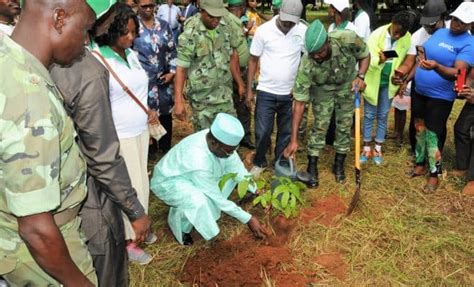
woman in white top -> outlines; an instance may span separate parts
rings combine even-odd
[[[102,57],[95,55],[102,63],[106,62],[110,73],[109,84],[109,89],[113,120],[120,143],[120,154],[125,160],[132,184],[136,191],[139,200],[147,213],[149,197],[149,183],[147,169],[149,134],[148,129],[148,117],[144,110],[140,107],[124,89],[115,77],[113,71],[123,83],[145,107],[147,106],[148,76],[141,66],[136,55],[130,48],[138,34],[138,19],[132,9],[124,3],[116,5],[116,15],[107,32],[94,40],[99,45],[98,49]],[[125,235],[128,242],[127,248],[129,260],[138,262],[140,264],[147,264],[153,258],[132,242],[134,235],[130,221],[124,215]],[[151,234],[146,241],[153,241],[157,238]]]
[[[354,20],[354,24],[356,28],[356,33],[367,42],[371,31],[371,19],[369,13],[373,15],[372,11],[366,0],[355,0],[353,3],[353,10],[357,12],[355,12]]]

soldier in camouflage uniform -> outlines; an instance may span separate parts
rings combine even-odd
[[[326,134],[334,108],[336,112],[336,138],[334,145],[336,153],[333,171],[338,182],[342,182],[345,178],[344,169],[345,156],[350,149],[350,129],[352,124],[353,104],[353,91],[356,85],[362,90],[366,87],[363,78],[368,67],[370,56],[365,42],[352,31],[340,30],[327,34],[321,22],[317,19],[310,26],[305,35],[305,47],[309,54],[304,56],[299,67],[293,92],[295,102],[292,123],[292,130],[291,141],[285,151],[285,157],[294,154],[298,147],[297,139],[298,135],[298,129],[304,110],[305,103],[311,102],[315,117],[312,132],[308,140],[308,170],[313,176],[309,184],[313,187],[318,186],[318,177],[317,162],[321,151],[324,147]],[[355,68],[357,61],[359,65],[358,73]],[[310,94],[310,89],[313,85],[314,94]]]
[[[190,103],[193,113],[193,122],[194,130],[198,131],[209,127],[217,113],[222,112],[236,115],[232,98],[232,80],[234,79],[238,86],[239,93],[245,93],[245,86],[240,74],[239,61],[245,61],[245,52],[241,49],[247,49],[245,39],[239,36],[241,32],[236,32],[235,27],[227,17],[229,12],[224,8],[222,0],[204,0],[200,2],[201,13],[190,18],[186,21],[183,33],[179,36],[177,67],[175,79],[175,115],[182,120],[186,118],[186,110],[184,104],[183,89],[186,78],[186,95]]]
[[[25,0],[21,18],[11,38],[0,33],[0,92],[0,275],[12,286],[96,286],[97,280],[91,258],[79,230],[80,220],[77,216],[78,210],[86,196],[86,182],[85,161],[76,143],[73,123],[64,110],[61,96],[46,68],[53,63],[68,64],[82,54],[87,33],[95,18],[94,11],[83,1],[67,0],[63,1]],[[94,10],[102,4],[102,0],[87,0]],[[36,41],[31,41],[31,35],[41,35]]]

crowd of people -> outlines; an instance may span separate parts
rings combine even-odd
[[[229,0],[226,7],[222,0],[181,1],[181,8],[169,0],[159,5],[153,0],[22,0],[0,0],[0,188],[0,276],[13,286],[128,286],[128,261],[145,265],[154,259],[141,246],[157,242],[148,213],[150,190],[169,207],[168,224],[178,244],[193,245],[192,229],[208,241],[219,234],[217,221],[223,211],[246,225],[258,239],[268,235],[258,218],[228,199],[238,182],[249,177],[257,177],[277,161],[284,162],[303,146],[307,152],[308,187],[316,188],[319,184],[318,161],[328,143],[334,146],[335,156],[332,171],[337,182],[345,182],[345,157],[350,151],[354,112],[354,92],[363,94],[363,146],[360,162],[383,167],[390,109],[395,106],[395,137],[401,145],[408,109],[410,113],[409,136],[415,163],[408,177],[428,176],[423,192],[434,193],[439,185],[448,121],[455,99],[466,101],[454,127],[456,157],[454,175],[467,177],[464,194],[474,195],[474,48],[471,25],[474,21],[474,3],[465,1],[453,11],[448,11],[443,0],[427,0],[418,22],[409,11],[398,12],[388,24],[374,28],[373,13],[366,1],[326,0],[330,22],[328,29],[318,18],[309,24],[300,19],[305,9],[300,0],[273,0],[272,15],[258,13],[255,0]],[[177,120],[191,120],[195,132],[172,146],[173,114]],[[242,146],[255,150],[252,168],[247,171],[237,151]],[[303,142],[310,109],[314,120],[307,142]],[[158,153],[162,156],[149,179],[148,164]],[[220,179],[229,172],[236,175],[219,188]],[[276,135],[273,153],[269,152],[274,131]],[[248,190],[255,194],[256,186],[249,184]],[[159,135],[153,130],[160,125],[163,131]],[[251,130],[252,113],[255,130]]]

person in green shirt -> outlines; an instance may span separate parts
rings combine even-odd
[[[350,131],[353,119],[353,103],[354,97],[353,93],[354,89],[365,90],[364,78],[370,59],[368,48],[364,41],[351,30],[336,30],[328,34],[320,20],[315,20],[309,27],[305,35],[305,48],[308,54],[303,56],[299,67],[293,92],[294,104],[292,123],[291,140],[284,152],[285,157],[291,156],[298,150],[298,130],[304,111],[304,104],[311,101],[315,117],[312,132],[308,140],[308,166],[307,171],[313,176],[308,184],[312,187],[318,186],[318,171],[317,164],[321,151],[325,145],[325,138],[333,110],[336,114],[336,136],[334,147],[336,152],[333,172],[337,181],[341,182],[345,179],[344,166],[345,157],[350,148]],[[355,69],[357,63],[360,70]]]

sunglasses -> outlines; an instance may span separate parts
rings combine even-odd
[[[153,9],[155,8],[155,4],[148,4],[144,5],[140,5],[141,8],[145,10],[148,9]]]

